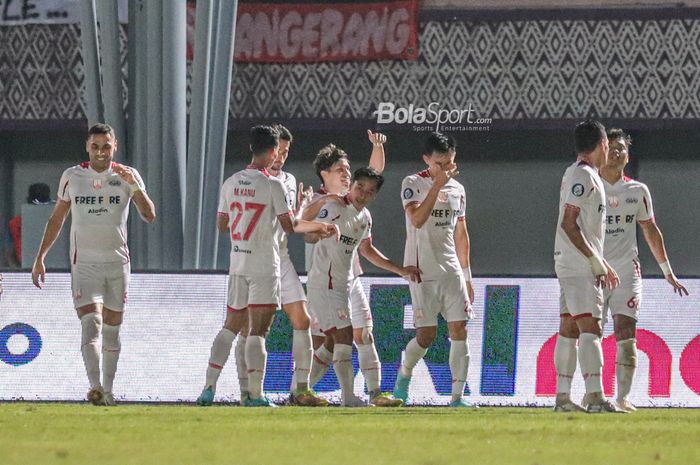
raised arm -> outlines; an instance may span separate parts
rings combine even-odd
[[[46,255],[54,244],[67,217],[71,206],[70,202],[59,199],[56,203],[53,211],[47,223],[39,249],[32,268],[32,281],[37,288],[41,288],[41,283],[45,282],[45,267],[44,262]]]
[[[428,193],[422,202],[417,202],[407,205],[405,209],[412,225],[419,230],[428,219],[433,209],[439,193],[442,188],[456,172],[456,165],[452,164],[446,171],[439,171],[437,176],[433,180],[433,184]]]
[[[384,172],[385,164],[385,159],[384,144],[387,139],[385,135],[380,133],[374,133],[368,129],[367,132],[369,141],[372,143],[373,147],[368,165],[380,173]]]

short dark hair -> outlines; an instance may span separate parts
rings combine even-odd
[[[43,183],[34,183],[29,186],[27,199],[27,203],[32,204],[45,204],[51,202],[50,195],[50,188],[47,184]]]
[[[424,143],[423,152],[424,155],[431,155],[433,152],[446,153],[452,150],[456,150],[456,143],[455,139],[440,132],[431,132],[428,136]]]
[[[384,182],[384,177],[375,168],[369,167],[358,168],[353,174],[352,179],[353,182],[362,180],[367,179],[376,181],[377,191],[380,190]]]
[[[606,135],[605,128],[598,120],[588,120],[578,123],[574,131],[575,149],[577,153],[589,153],[595,150],[596,147]]]
[[[318,153],[313,163],[318,177],[322,182],[324,182],[320,172],[329,170],[335,163],[342,159],[348,159],[347,155],[345,151],[331,143],[321,149]]]
[[[607,131],[607,136],[609,140],[621,138],[626,141],[628,148],[632,143],[632,139],[630,135],[626,133],[623,129],[617,128],[612,128]]]
[[[109,125],[105,123],[98,123],[89,128],[88,133],[88,139],[93,135],[103,134],[110,135],[114,138],[116,138],[115,132],[113,128]]]
[[[278,131],[279,135],[279,139],[287,141],[290,143],[293,141],[293,137],[291,131],[283,125],[279,123],[276,123],[272,126]]]
[[[259,125],[251,128],[250,133],[250,148],[253,155],[257,155],[262,154],[279,145],[279,133],[273,126]]]

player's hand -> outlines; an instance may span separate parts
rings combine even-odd
[[[44,263],[43,259],[37,258],[33,264],[32,273],[32,279],[33,283],[37,288],[41,289],[41,283],[45,283],[45,272],[46,272]]]
[[[474,290],[472,281],[466,281],[468,295],[470,303],[472,303],[473,305],[474,299]]]
[[[303,182],[300,182],[297,193],[297,207],[299,211],[303,210],[307,205],[311,203],[313,196],[313,187],[311,186],[305,189],[304,188]]]
[[[619,277],[615,270],[604,260],[604,262],[607,267],[607,271],[606,275],[605,284],[607,288],[611,290],[617,288],[620,283]]]
[[[121,164],[116,163],[113,169],[125,182],[131,185],[135,184],[136,180],[131,169]]]
[[[452,163],[443,169],[439,170],[433,181],[435,185],[436,185],[440,188],[444,186],[449,180],[459,174],[459,171],[457,171],[457,165],[454,163]]]
[[[385,143],[386,143],[387,138],[385,134],[379,133],[374,133],[370,130],[368,128],[367,132],[369,141],[375,146],[379,146],[384,144]]]
[[[672,285],[674,289],[674,293],[678,293],[681,298],[685,294],[687,297],[689,294],[688,290],[681,284],[673,273],[665,276],[665,279]]]
[[[407,266],[402,268],[400,275],[407,280],[413,282],[421,282],[420,274],[422,273],[418,267],[414,266]]]
[[[335,236],[336,242],[340,237],[340,233],[338,228],[336,224],[324,223],[320,223],[324,226],[318,233],[321,239],[323,239]]]

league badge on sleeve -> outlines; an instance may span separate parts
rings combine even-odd
[[[324,208],[320,211],[318,217],[321,219],[323,219],[329,216],[327,215],[329,214],[328,210]]]
[[[585,190],[583,185],[579,183],[572,185],[572,194],[578,197],[582,196],[585,191]]]
[[[412,189],[410,188],[405,188],[403,192],[403,198],[407,200],[412,198],[414,195],[414,193]]]

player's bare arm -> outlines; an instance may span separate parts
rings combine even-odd
[[[474,302],[474,291],[470,266],[470,239],[466,223],[466,219],[462,218],[457,221],[454,234],[456,252],[461,266],[465,275],[465,279],[470,302]]]
[[[653,221],[639,223],[644,235],[646,241],[656,260],[664,270],[665,279],[673,286],[674,290],[680,296],[689,295],[688,291],[678,280],[668,264],[668,258],[665,247],[663,236],[657,224]]]
[[[567,205],[565,208],[561,226],[566,235],[575,247],[591,262],[591,266],[599,285],[614,289],[619,285],[619,278],[616,272],[607,262],[604,258],[598,256],[593,252],[593,248],[583,234],[576,221],[580,213],[579,208]]]
[[[311,186],[305,189],[303,182],[300,182],[298,187],[297,194],[297,198],[296,207],[297,205],[296,215],[299,216],[306,208],[312,201],[313,195],[313,187]]]
[[[368,166],[372,167],[381,174],[384,170],[385,166],[385,158],[384,145],[387,139],[386,135],[379,133],[374,133],[368,129],[367,132],[369,141],[372,143],[373,147]]]
[[[32,270],[32,281],[37,288],[41,288],[41,283],[45,282],[45,269],[44,260],[46,255],[55,242],[66,219],[70,211],[71,203],[60,199],[56,203],[53,211],[47,223],[39,250],[35,259]]]
[[[310,203],[302,210],[301,219],[307,221],[311,221],[315,219],[318,215],[321,210],[327,203],[331,201],[335,201],[341,204],[343,203],[342,197],[336,194],[328,194],[319,198],[315,201]]]
[[[116,164],[113,169],[131,188],[133,193],[132,198],[142,219],[148,223],[152,223],[156,217],[154,204],[148,195],[140,187],[135,177],[131,168],[125,166],[120,164]]]
[[[403,267],[396,264],[390,260],[377,249],[373,244],[371,238],[368,238],[361,241],[359,245],[359,253],[374,265],[387,271],[389,271],[403,277],[409,281],[420,282],[420,272],[419,268],[412,266]]]
[[[219,212],[218,214],[217,212],[217,228],[220,233],[223,234],[227,232],[229,228],[229,215],[226,213]]]
[[[443,186],[453,177],[458,173],[456,164],[452,163],[439,170],[437,175],[433,179],[433,185],[423,201],[407,205],[405,209],[413,226],[419,230],[428,219],[433,209],[439,193]]]
[[[340,236],[339,230],[335,224],[324,223],[316,221],[308,221],[301,219],[294,219],[288,214],[282,214],[277,217],[283,229],[287,234],[300,233],[304,234],[305,233],[317,234],[321,240],[333,236],[338,240]]]

